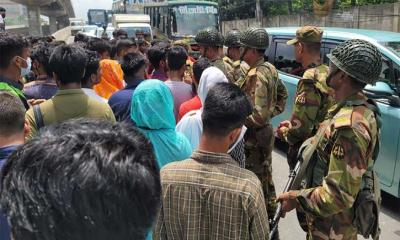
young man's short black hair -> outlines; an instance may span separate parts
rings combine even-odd
[[[96,51],[85,50],[87,60],[86,63],[85,74],[83,78],[82,79],[82,85],[87,85],[89,82],[92,74],[97,74],[98,68],[99,70],[99,65],[100,59]]]
[[[156,39],[151,42],[151,46],[157,46],[161,48],[163,48],[167,50],[169,50],[170,46],[171,48],[171,43],[169,41]]]
[[[86,34],[81,33],[77,33],[74,38],[74,42],[82,42],[87,43],[89,40],[88,36],[84,35]]]
[[[55,47],[53,44],[51,44],[42,42],[33,47],[32,51],[31,49],[31,54],[30,56],[33,62],[33,60],[35,60],[39,62],[43,67],[43,68],[46,72],[46,73],[51,75],[52,73],[49,62],[50,57]]]
[[[122,35],[122,38],[128,38],[128,34],[125,30],[121,29],[117,29],[113,31],[113,37],[116,38],[121,38]]]
[[[15,240],[86,240],[90,239],[103,240],[122,240],[133,239],[144,240],[146,235],[150,231],[158,212],[160,201],[160,175],[151,144],[138,130],[127,124],[91,119],[77,119],[44,128],[38,136],[30,141],[10,156],[4,167],[1,178],[2,184],[1,188],[0,201],[2,208],[9,218],[12,231]]]
[[[111,53],[111,45],[107,42],[101,39],[91,39],[88,44],[88,48],[92,51],[96,51],[97,53],[102,54],[106,52]]]
[[[6,12],[6,9],[2,7],[0,7],[0,12]]]
[[[124,73],[124,77],[127,78],[135,76],[135,75],[140,69],[141,68],[146,65],[146,60],[144,56],[142,54],[138,53],[130,53],[126,55],[125,55],[122,60],[121,67]]]
[[[14,134],[23,132],[24,128],[25,118],[25,108],[23,104],[19,98],[12,94],[8,92],[4,91],[0,91],[0,137],[6,137],[11,136]]]
[[[23,52],[24,49],[29,47],[29,43],[24,36],[17,34],[5,32],[1,32],[3,33],[0,33],[0,69],[6,69],[10,64],[12,59],[16,56],[20,56],[24,53]]]
[[[134,42],[128,39],[121,39],[123,40],[119,40],[116,44],[116,49],[118,55],[122,50],[123,50],[127,48],[136,47],[136,42]]]
[[[35,46],[37,44],[42,42],[42,37],[38,36],[36,36],[28,35],[26,38],[26,39],[29,43],[31,46]]]
[[[202,115],[202,118],[204,133],[215,136],[224,137],[228,135],[231,131],[244,125],[246,119],[252,112],[252,105],[246,94],[237,86],[231,83],[219,83],[209,90],[206,98]]]
[[[168,65],[169,69],[173,71],[180,70],[186,63],[188,56],[187,52],[183,47],[179,46],[174,46],[169,49],[167,57],[168,61]]]
[[[148,53],[147,53],[149,61],[152,65],[154,68],[158,68],[160,63],[160,61],[165,60],[166,60],[166,58],[167,52],[165,48],[162,48],[156,45],[149,48]]]
[[[196,61],[193,65],[193,70],[194,80],[198,85],[200,80],[200,79],[203,72],[207,68],[212,66],[212,62],[207,58],[200,58],[200,59]]]
[[[59,45],[64,45],[67,43],[65,41],[59,40],[55,40],[50,43],[49,44],[54,47],[61,46]]]
[[[77,45],[73,44],[68,45],[62,45],[55,48],[51,56],[49,61],[50,67],[55,74],[57,74],[59,80],[62,84],[75,83],[79,82],[80,83],[82,78],[83,78],[87,60],[85,50]]]

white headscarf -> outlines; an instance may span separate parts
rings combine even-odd
[[[182,133],[188,138],[193,150],[197,149],[199,144],[203,129],[201,116],[203,109],[203,107],[199,110],[191,111],[184,115],[184,116],[177,125],[176,128],[177,131]],[[199,81],[198,94],[199,97],[203,106],[208,93],[210,89],[219,83],[228,82],[228,80],[224,74],[221,70],[217,68],[212,66],[204,70]],[[227,151],[230,152],[244,136],[247,129],[244,125],[240,136],[233,146]]]
[[[204,70],[202,74],[199,82],[198,91],[198,95],[201,101],[202,105],[204,105],[206,97],[210,89],[218,83],[227,82],[229,81],[221,70],[217,68],[212,66]]]

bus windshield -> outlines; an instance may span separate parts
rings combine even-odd
[[[107,14],[105,10],[89,10],[88,13],[88,19],[89,25],[96,25],[100,27],[107,24]]]
[[[173,7],[173,16],[172,34],[175,36],[195,36],[199,30],[203,29],[207,27],[214,27],[218,28],[218,11],[215,6],[205,5],[180,5]]]

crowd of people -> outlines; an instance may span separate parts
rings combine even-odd
[[[124,30],[115,30],[113,40],[86,37],[78,34],[71,45],[50,37],[30,38],[10,33],[0,33],[0,239],[30,240],[71,239],[280,239],[279,231],[270,236],[270,225],[280,202],[283,214],[294,209],[298,210],[299,222],[308,234],[309,239],[356,239],[358,230],[352,221],[354,217],[353,205],[359,192],[364,173],[369,172],[373,164],[379,133],[377,114],[362,92],[364,86],[377,80],[382,65],[379,52],[372,44],[361,40],[351,40],[340,45],[328,56],[331,62],[329,67],[323,64],[320,57],[322,29],[309,26],[298,29],[296,38],[287,43],[294,46],[296,59],[302,66],[298,73],[302,77],[297,88],[292,117],[274,129],[270,120],[284,111],[288,93],[274,66],[263,59],[270,40],[264,28],[250,28],[243,32],[232,30],[225,37],[213,27],[199,31],[195,39],[201,57],[197,59],[190,55],[192,49],[187,41],[154,40],[150,43],[142,39],[129,38]],[[306,146],[316,146],[318,157],[310,171],[311,179],[306,186],[276,196],[272,168],[272,152],[276,136],[289,144],[288,161],[291,171],[295,168],[300,146],[313,135],[320,136]]]

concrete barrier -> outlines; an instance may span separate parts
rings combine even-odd
[[[59,30],[53,34],[51,35],[54,36],[56,40],[60,41],[64,41],[68,43],[69,40],[71,36],[71,27],[69,26],[65,28]]]
[[[29,32],[29,27],[25,25],[17,25],[7,26],[6,24],[6,31],[9,32],[21,34],[28,34]]]

